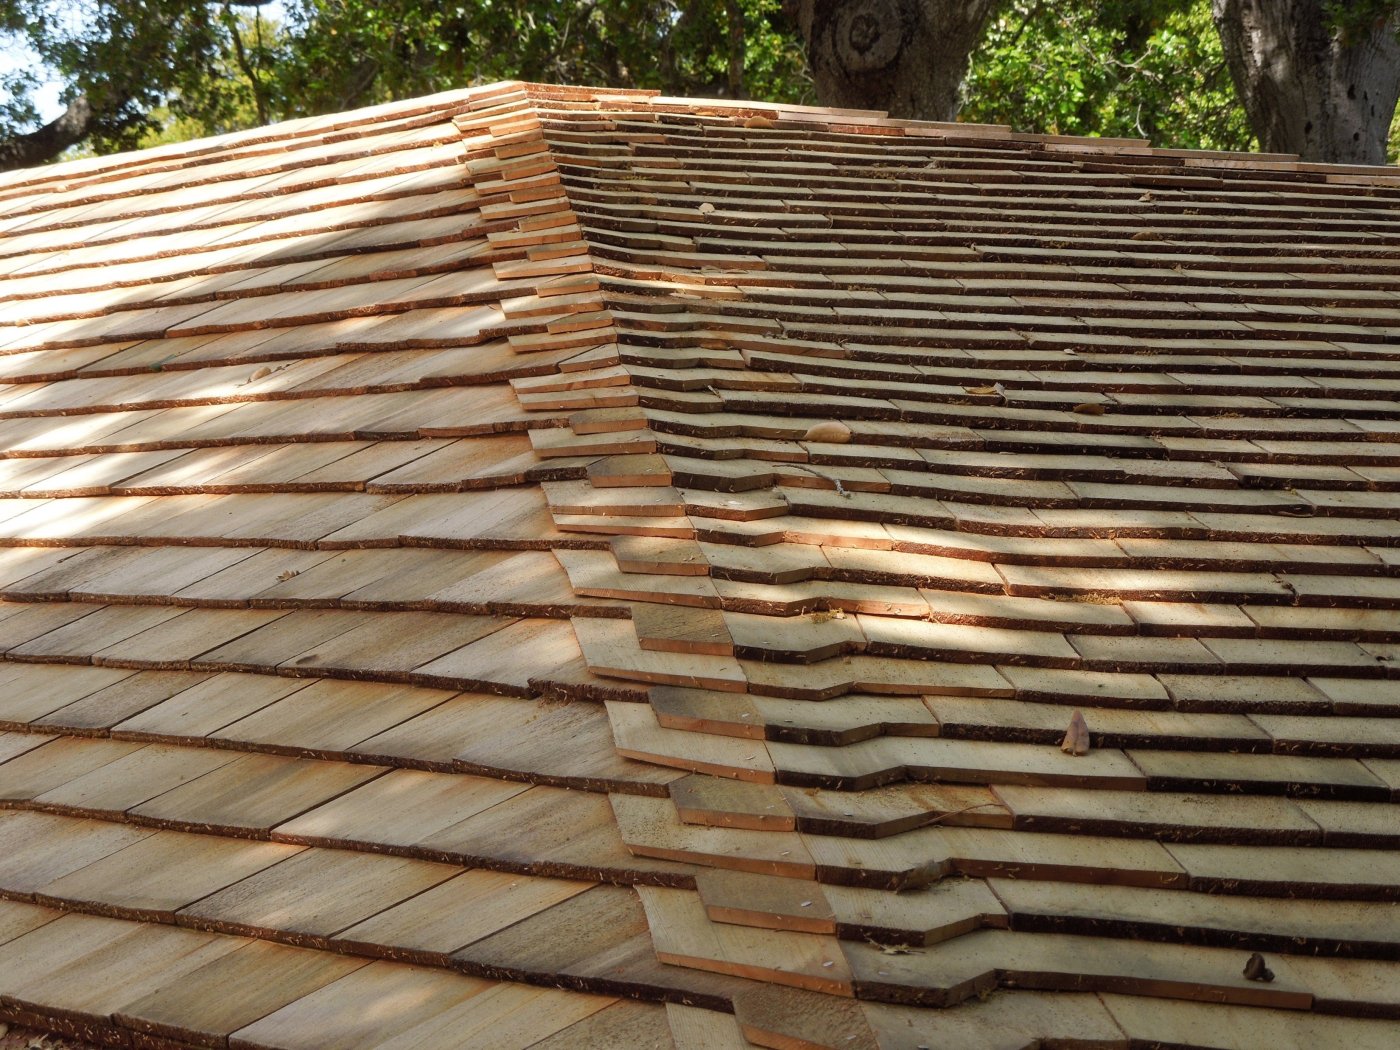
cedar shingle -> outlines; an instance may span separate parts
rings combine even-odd
[[[44,900],[0,908],[0,990],[25,1016],[109,1043],[166,1040],[197,1046],[603,1046],[946,1042],[1389,1043],[1393,1021],[1396,755],[1399,382],[1394,173],[886,118],[883,114],[510,83],[0,178],[0,796],[0,895]],[[1060,751],[1067,726],[1085,720],[1089,753]],[[1251,951],[1265,952],[1273,984],[1243,977]]]

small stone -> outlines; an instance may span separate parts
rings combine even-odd
[[[1274,972],[1267,967],[1264,957],[1259,953],[1253,953],[1246,962],[1243,973],[1247,980],[1262,982],[1272,982],[1275,978]]]

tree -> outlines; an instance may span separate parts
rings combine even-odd
[[[287,56],[279,87],[289,113],[334,111],[372,102],[505,78],[561,83],[658,88],[671,94],[792,99],[801,97],[805,86],[801,50],[781,22],[778,0],[524,0],[446,4],[433,0],[304,0],[288,4]]]
[[[988,22],[983,42],[974,52],[965,83],[962,116],[970,120],[1065,134],[1141,137],[1163,146],[1243,150],[1253,146],[1253,136],[1227,69],[1208,0],[1013,0]]]
[[[981,38],[987,19],[1004,0],[795,0],[789,5],[803,39],[817,95],[823,105],[882,109],[897,117],[949,121],[958,114],[959,92],[971,54]]]
[[[1255,145],[1317,159],[1381,162],[1400,85],[1400,0],[434,0],[280,0],[281,23],[265,16],[266,0],[0,0],[0,46],[18,41],[64,84],[65,112],[42,127],[32,100],[44,77],[34,69],[0,67],[0,170],[43,162],[78,144],[97,153],[220,132],[502,79],[655,88],[670,94],[806,102],[880,109],[899,117],[975,120],[1064,133],[1146,137],[1161,145],[1238,149]]]
[[[0,31],[24,40],[32,54],[64,81],[64,113],[40,127],[32,96],[41,81],[36,68],[14,69],[0,83],[9,97],[0,109],[0,171],[41,163],[86,140],[100,151],[133,147],[156,125],[156,109],[166,103],[171,114],[192,118],[202,129],[217,130],[236,112],[249,85],[246,78],[230,77],[230,67],[253,71],[266,57],[246,49],[238,33],[241,18],[266,0],[225,0],[219,3],[191,3],[186,0],[78,0],[62,5],[36,0],[0,0]]]
[[[1349,163],[1384,164],[1388,132],[1400,93],[1400,5],[1393,0],[1212,0],[1213,14],[1223,42],[1225,57],[1254,131],[1265,151],[1297,153],[1305,160]]]
[[[286,24],[274,25],[260,11],[266,0],[0,0],[0,34],[19,41],[64,83],[68,112],[41,128],[31,99],[41,80],[34,69],[14,70],[0,80],[0,169],[41,163],[79,142],[100,153],[175,135],[209,134],[290,117],[331,112],[498,79],[658,88],[672,94],[806,100],[808,89],[801,46],[780,12],[781,0],[550,0],[282,0]]]

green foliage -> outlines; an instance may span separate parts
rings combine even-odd
[[[97,153],[247,127],[289,117],[323,113],[501,79],[656,88],[675,94],[810,100],[801,45],[781,12],[782,0],[425,0],[284,0],[285,24],[272,23],[261,11],[262,0],[0,0],[0,47],[37,56],[40,65],[0,71],[0,143],[40,124],[32,99],[45,80],[57,77],[65,84],[63,101],[86,97],[96,116],[83,149]]]
[[[248,21],[247,3],[195,4],[181,0],[0,0],[0,31],[13,50],[20,41],[40,64],[18,68],[0,80],[7,97],[0,106],[0,137],[38,124],[33,96],[49,74],[62,80],[64,103],[83,95],[90,102],[94,116],[89,139],[90,148],[102,152],[136,146],[160,126],[162,114],[206,133],[246,124],[250,86],[237,70],[234,29]]]
[[[277,87],[286,113],[322,112],[499,79],[516,78],[546,82],[658,88],[675,94],[800,98],[805,89],[801,50],[793,35],[778,23],[780,0],[690,0],[684,4],[669,0],[482,0],[461,4],[416,0],[302,0],[288,5],[288,27]],[[732,83],[730,58],[737,47],[742,80]]]
[[[0,0],[0,44],[24,44],[65,83],[65,99],[88,96],[97,114],[86,148],[98,152],[238,129],[288,117],[325,113],[500,79],[655,88],[671,94],[814,102],[800,42],[780,0],[284,0],[285,24],[272,23],[255,0]],[[1207,0],[1005,0],[971,62],[962,118],[1059,133],[1146,137],[1158,145],[1247,150],[1254,143],[1227,71]],[[37,126],[32,97],[45,78],[38,69],[19,67],[0,72],[0,138]],[[1372,25],[1400,10],[1400,0],[1323,0],[1340,33]],[[1400,146],[1398,123],[1391,153]]]
[[[1323,0],[1323,12],[1328,24],[1345,42],[1366,37],[1370,32],[1383,26],[1400,11],[1400,3],[1395,0]]]
[[[990,24],[984,46],[974,53],[964,92],[963,119],[1012,125],[1021,129],[1084,135],[1147,137],[1157,146],[1248,150],[1254,143],[1225,64],[1207,0],[1013,0]]]

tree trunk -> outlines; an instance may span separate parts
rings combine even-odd
[[[972,50],[980,40],[986,19],[1003,0],[797,0],[794,13],[804,41],[818,96],[823,105],[887,110],[894,117],[952,121],[959,109],[959,92]]]
[[[68,104],[64,113],[54,120],[33,132],[0,139],[0,172],[38,165],[56,157],[68,148],[84,139],[91,130],[95,120],[95,114],[86,96],[80,96]]]
[[[728,74],[727,79],[728,97],[735,99],[747,98],[744,82],[746,51],[746,35],[743,10],[738,0],[726,0],[726,12],[728,55]]]
[[[1255,134],[1266,151],[1299,154],[1304,160],[1341,163],[1385,164],[1387,134],[1400,94],[1400,20],[1393,9],[1365,22],[1322,0],[1212,0],[1212,13],[1223,43],[1226,60]]]

